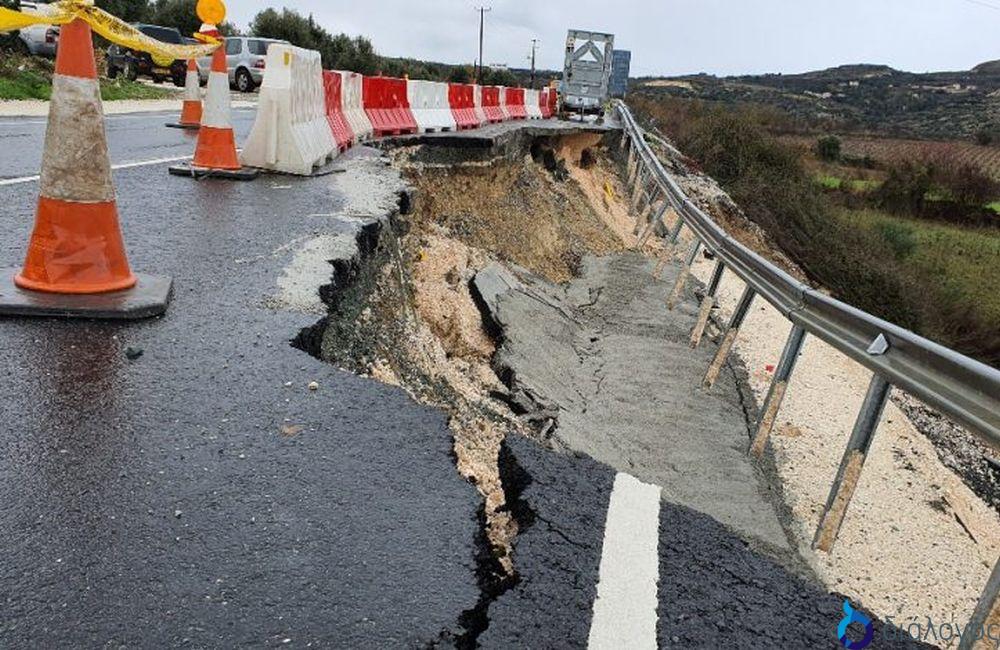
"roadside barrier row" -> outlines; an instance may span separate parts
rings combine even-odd
[[[490,123],[526,119],[548,119],[554,116],[557,98],[555,89],[534,90],[470,84],[444,83],[379,76],[367,76],[345,71],[322,71],[319,53],[287,45],[274,44],[269,47],[257,118],[241,157],[243,166],[299,175],[309,175],[333,157],[370,138],[425,133],[442,133],[477,128]]]
[[[678,216],[667,238],[675,246],[685,226],[695,235],[667,303],[671,309],[679,302],[692,265],[701,250],[710,250],[717,262],[690,342],[695,348],[699,344],[725,270],[736,274],[746,285],[703,382],[705,391],[712,387],[724,365],[753,302],[763,297],[792,323],[792,328],[774,375],[749,452],[762,458],[806,335],[816,336],[874,373],[813,539],[813,548],[830,553],[844,521],[892,388],[896,386],[969,428],[991,448],[1000,447],[1000,371],[969,358],[826,295],[798,281],[734,239],[684,194],[650,149],[641,130],[627,106],[620,101],[614,106],[623,126],[621,149],[627,152],[625,163],[628,182],[632,187],[631,205],[648,237],[669,211]],[[998,560],[969,625],[977,631],[1000,616],[1000,564]],[[961,650],[971,649],[977,640],[972,635],[962,636]]]

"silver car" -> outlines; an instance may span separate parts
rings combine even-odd
[[[250,37],[230,37],[225,39],[229,80],[231,87],[242,92],[251,92],[262,84],[266,63],[267,48],[273,43],[288,44],[287,41]],[[211,57],[197,60],[202,83],[207,83],[208,76],[211,69]]]
[[[38,56],[55,57],[60,32],[58,26],[36,25],[19,30],[19,41],[23,49],[23,53]],[[49,11],[48,2],[20,1],[19,7],[22,12],[30,14],[43,14]]]

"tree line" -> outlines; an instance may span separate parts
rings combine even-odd
[[[364,37],[332,33],[318,23],[312,15],[303,15],[292,9],[266,8],[257,13],[250,24],[247,35],[288,41],[296,46],[320,52],[324,68],[349,70],[368,75],[380,74],[461,83],[473,81],[475,76],[473,66],[438,64],[409,59],[385,57],[378,54],[370,40]],[[129,22],[142,22],[177,28],[187,37],[201,28],[196,13],[197,0],[96,0],[97,6]],[[484,84],[517,85],[519,78],[509,71],[484,70]],[[220,25],[222,33],[229,35],[240,34],[234,25]]]
[[[364,37],[332,33],[317,23],[311,14],[307,16],[288,8],[281,9],[267,8],[257,13],[245,35],[284,40],[300,47],[320,52],[324,68],[349,70],[368,75],[381,75],[457,83],[471,83],[477,80],[473,64],[457,65],[429,62],[408,58],[386,57],[377,53],[371,41]],[[190,37],[202,26],[196,12],[197,0],[96,0],[95,5],[128,23],[145,23],[177,28],[185,37]],[[483,77],[478,81],[484,85],[529,86],[530,78],[527,71],[483,69]],[[541,72],[536,79],[536,87],[547,85],[555,73]],[[227,23],[219,26],[224,35],[241,35],[235,25]],[[17,7],[18,0],[0,0],[0,6]],[[0,49],[5,49],[2,35],[0,35]]]

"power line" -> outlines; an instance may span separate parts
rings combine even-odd
[[[534,89],[535,85],[536,75],[536,55],[538,47],[539,41],[538,39],[532,39],[531,56],[530,54],[531,66],[531,79],[530,88]]]
[[[493,11],[491,7],[480,7],[475,9],[480,13],[479,40],[479,54],[478,69],[476,79],[477,84],[482,82],[483,64],[483,53],[484,33],[485,13]]]

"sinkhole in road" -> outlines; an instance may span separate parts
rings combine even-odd
[[[466,631],[462,638],[441,639],[459,646],[473,647],[476,636],[488,627],[488,605],[517,579],[514,543],[519,525],[516,507],[509,502],[514,486],[504,486],[499,458],[502,442],[508,434],[541,438],[553,423],[523,420],[504,382],[491,365],[499,340],[484,319],[470,285],[477,272],[496,262],[523,267],[554,282],[567,281],[577,275],[583,255],[621,252],[635,244],[634,218],[630,217],[617,167],[602,134],[577,134],[568,136],[527,138],[490,163],[436,164],[426,162],[437,154],[419,146],[390,152],[410,188],[392,219],[365,227],[358,235],[359,257],[335,264],[334,282],[320,291],[330,313],[316,326],[303,331],[294,345],[321,359],[374,380],[401,387],[417,401],[445,410],[454,439],[453,455],[459,474],[475,486],[483,498],[481,554],[477,559],[482,599],[459,622]]]

